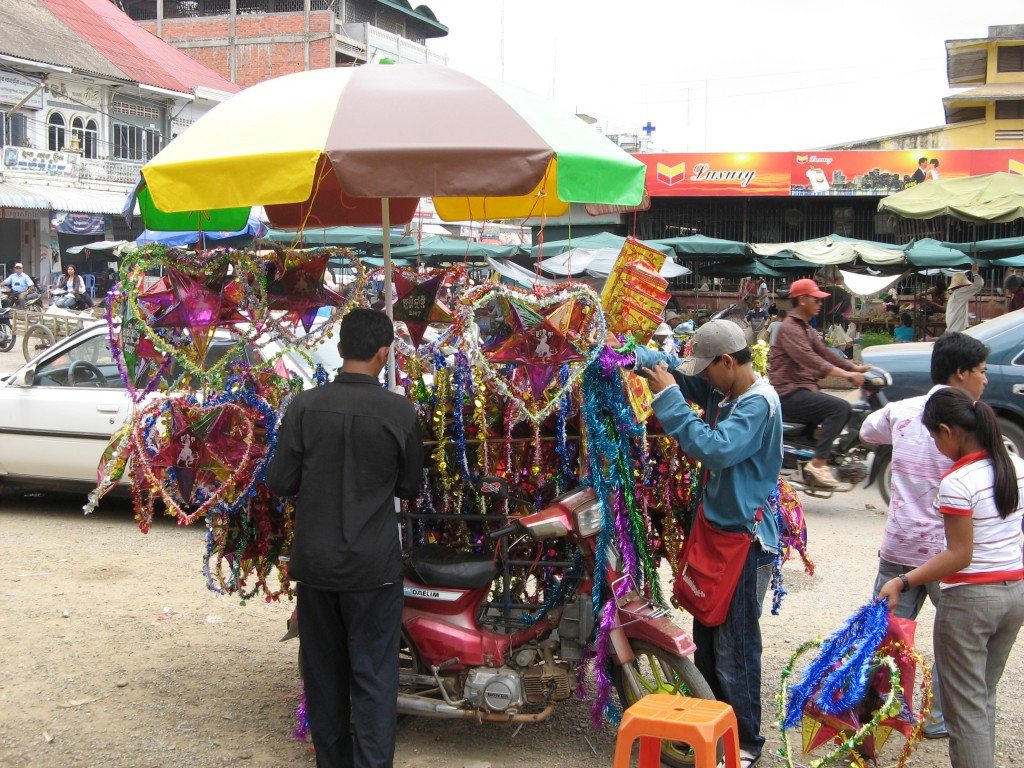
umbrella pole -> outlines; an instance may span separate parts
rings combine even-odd
[[[393,320],[392,279],[391,245],[390,240],[390,222],[389,199],[385,197],[381,199],[381,213],[383,233],[382,240],[384,264],[384,302],[386,315]],[[388,351],[387,372],[387,385],[389,389],[394,388],[397,380],[395,366],[395,355],[394,344],[392,344]]]

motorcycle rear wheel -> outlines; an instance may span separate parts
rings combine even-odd
[[[643,641],[632,640],[631,645],[634,655],[634,660],[627,665],[614,667],[612,676],[623,708],[627,708],[645,695],[653,693],[663,693],[707,699],[715,698],[710,687],[690,658],[678,655]],[[681,742],[662,741],[662,764],[674,768],[687,768],[693,765],[693,752]]]
[[[0,339],[0,352],[8,352],[15,346],[16,340],[16,335],[12,327],[6,327],[2,334],[2,339]]]

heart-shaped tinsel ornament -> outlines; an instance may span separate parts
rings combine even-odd
[[[148,404],[137,413],[132,434],[132,459],[136,485],[142,483],[134,491],[163,501],[169,513],[177,516],[179,524],[189,524],[219,503],[230,505],[251,486],[251,480],[265,459],[266,444],[255,437],[264,419],[261,412],[236,401],[203,406],[181,397],[160,399]],[[154,427],[163,421],[163,430],[158,432]]]
[[[469,340],[472,355],[494,388],[518,408],[521,414],[536,425],[545,420],[574,386],[586,367],[599,354],[605,333],[605,325],[599,297],[587,286],[576,283],[563,283],[531,292],[504,285],[491,283],[471,289],[461,299],[460,318]],[[557,375],[564,365],[569,373],[564,379]],[[475,320],[481,329],[479,338],[473,325]]]

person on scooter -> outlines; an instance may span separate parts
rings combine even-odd
[[[32,279],[28,275],[24,273],[23,263],[15,263],[13,273],[4,280],[2,285],[6,286],[12,290],[20,307],[25,307],[25,298],[29,291],[35,287]]]
[[[57,287],[67,292],[54,302],[61,308],[72,310],[85,308],[90,304],[84,280],[77,272],[73,265],[68,265],[64,276],[59,279]]]
[[[925,404],[934,392],[947,387],[961,389],[975,401],[980,399],[987,383],[986,364],[989,348],[979,340],[962,333],[950,333],[940,337],[934,345],[931,360],[932,388],[927,394],[890,403],[866,417],[860,431],[860,439],[867,443],[892,445],[890,506],[879,554],[879,565],[873,593],[877,594],[889,580],[897,578],[922,565],[945,548],[944,523],[934,504],[941,479],[954,463],[939,451],[922,420]],[[900,594],[894,614],[915,621],[927,597],[937,607],[940,593],[939,581],[914,586]],[[929,719],[923,730],[925,738],[941,738],[947,735],[941,707],[939,670],[933,666],[933,703]]]
[[[395,336],[391,320],[380,311],[358,307],[347,314],[341,324],[338,350],[344,361],[333,383],[298,394],[287,409],[279,433],[277,449],[266,475],[269,490],[284,497],[297,494],[294,535],[290,556],[289,575],[297,582],[298,620],[308,714],[318,768],[391,768],[395,747],[403,593],[401,553],[394,498],[415,499],[421,479],[423,448],[416,410],[407,398],[388,391],[378,381]]]
[[[654,394],[653,411],[668,434],[677,440],[683,451],[701,461],[707,471],[702,505],[705,518],[712,526],[729,531],[748,531],[755,535],[723,624],[709,628],[694,619],[695,663],[717,697],[732,706],[737,718],[742,768],[748,768],[758,762],[765,740],[761,733],[761,636],[759,619],[780,537],[776,522],[770,513],[756,521],[775,485],[782,465],[782,422],[778,396],[768,382],[753,371],[751,351],[742,330],[732,321],[717,319],[698,328],[691,342],[692,359],[686,361],[637,346],[635,370],[646,377]],[[690,400],[704,407],[706,422],[689,407]],[[614,335],[606,341],[615,345]]]
[[[835,488],[838,484],[828,466],[832,445],[848,421],[851,413],[851,405],[846,400],[821,392],[818,381],[828,375],[843,377],[859,387],[865,381],[861,374],[871,367],[853,363],[827,347],[818,334],[808,323],[819,314],[822,299],[830,297],[811,278],[793,281],[789,291],[792,307],[779,329],[769,355],[768,377],[781,401],[783,417],[786,421],[820,425],[819,437],[815,446],[813,459],[803,467],[811,483],[826,489]]]

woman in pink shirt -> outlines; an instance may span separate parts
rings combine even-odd
[[[921,418],[940,452],[955,462],[940,483],[936,506],[944,521],[946,547],[919,567],[886,582],[878,594],[895,610],[901,593],[921,584],[941,579],[941,592],[933,633],[936,660],[942,672],[943,710],[950,738],[949,753],[952,768],[990,768],[994,765],[996,692],[1008,656],[1024,620],[1024,563],[1021,550],[1024,489],[1024,460],[1007,454],[995,414],[989,406],[952,387],[931,394]]]

